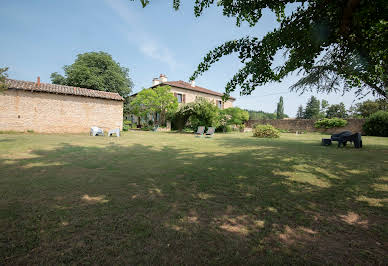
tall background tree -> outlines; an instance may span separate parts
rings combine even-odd
[[[272,81],[282,81],[288,74],[297,71],[305,76],[291,88],[298,91],[315,90],[319,92],[344,91],[354,90],[357,95],[363,95],[369,93],[388,98],[388,47],[387,43],[388,27],[388,6],[386,0],[283,0],[279,1],[265,0],[246,1],[242,0],[231,1],[197,0],[194,7],[195,16],[201,16],[205,9],[216,4],[222,8],[225,16],[236,18],[236,25],[240,26],[243,21],[254,27],[261,19],[264,9],[268,9],[276,13],[280,25],[262,38],[252,37],[246,37],[236,40],[229,41],[215,48],[206,55],[191,78],[193,80],[206,71],[223,56],[236,53],[244,65],[225,86],[227,95],[238,87],[242,88],[240,94],[249,94],[258,87]],[[273,67],[275,54],[287,52],[283,63],[277,67]],[[284,12],[287,4],[298,4],[287,17]],[[178,10],[181,0],[173,0],[173,7]],[[150,0],[139,0],[144,7],[149,4]]]
[[[329,118],[335,118],[333,117],[342,118],[346,118],[348,117],[346,108],[343,102],[340,102],[342,103],[330,105],[327,109],[326,112],[326,117]]]
[[[284,107],[283,96],[281,96],[277,105],[276,116],[277,114],[277,119],[283,119],[284,117]]]
[[[7,86],[5,82],[7,77],[8,77],[7,73],[8,69],[8,67],[4,67],[6,68],[0,68],[0,92],[1,92],[7,89]]]
[[[89,52],[87,53],[79,54],[73,64],[64,66],[64,76],[63,76],[56,72],[51,74],[51,81],[55,84],[74,86],[110,92],[116,92],[124,97],[130,94],[132,90],[133,83],[129,75],[129,69],[121,66],[118,62],[114,61],[110,54],[103,52]]]
[[[302,105],[301,104],[298,108],[296,116],[297,119],[303,119],[304,117],[304,110]]]
[[[252,120],[270,119],[275,119],[276,117],[276,113],[270,113],[262,111],[249,110],[245,110],[247,111],[249,115],[249,119]]]
[[[319,118],[320,114],[320,102],[315,96],[311,96],[306,105],[304,112],[304,118],[307,119],[315,119]]]

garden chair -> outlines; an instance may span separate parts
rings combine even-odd
[[[114,129],[112,129],[108,131],[108,135],[109,137],[113,135],[114,134],[116,134],[116,137],[120,137],[120,129],[118,128]]]
[[[93,136],[97,136],[99,135],[104,136],[104,133],[102,129],[98,127],[94,126],[92,126],[90,131],[90,135]]]
[[[205,129],[205,127],[203,126],[199,126],[196,133],[195,132],[197,138],[198,137],[202,137],[204,133]]]
[[[211,138],[211,136],[212,138],[215,132],[215,128],[213,127],[209,127],[206,133],[205,132],[205,137]]]

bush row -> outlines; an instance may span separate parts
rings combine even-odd
[[[336,127],[342,127],[346,126],[348,122],[345,120],[340,118],[336,118],[336,117],[334,118],[325,118],[317,120],[314,124],[314,127],[317,128],[323,128],[328,129]]]

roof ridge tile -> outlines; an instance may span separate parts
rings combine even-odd
[[[10,89],[20,89],[24,90],[45,92],[52,93],[72,95],[83,96],[88,97],[108,99],[115,100],[124,101],[123,97],[117,93],[113,92],[108,92],[83,88],[72,86],[63,85],[46,83],[40,83],[39,87],[35,82],[19,80],[10,79],[6,79],[6,83]]]

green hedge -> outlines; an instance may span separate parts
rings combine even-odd
[[[273,125],[256,125],[253,131],[253,135],[254,137],[265,138],[278,138],[280,137],[280,133],[279,130],[272,126]]]
[[[323,128],[327,129],[337,127],[343,127],[347,125],[347,121],[343,119],[339,118],[324,118],[315,122],[314,125],[315,128]]]
[[[366,121],[363,127],[365,134],[373,136],[379,136],[388,137],[388,112],[386,111],[378,111],[370,116]]]

